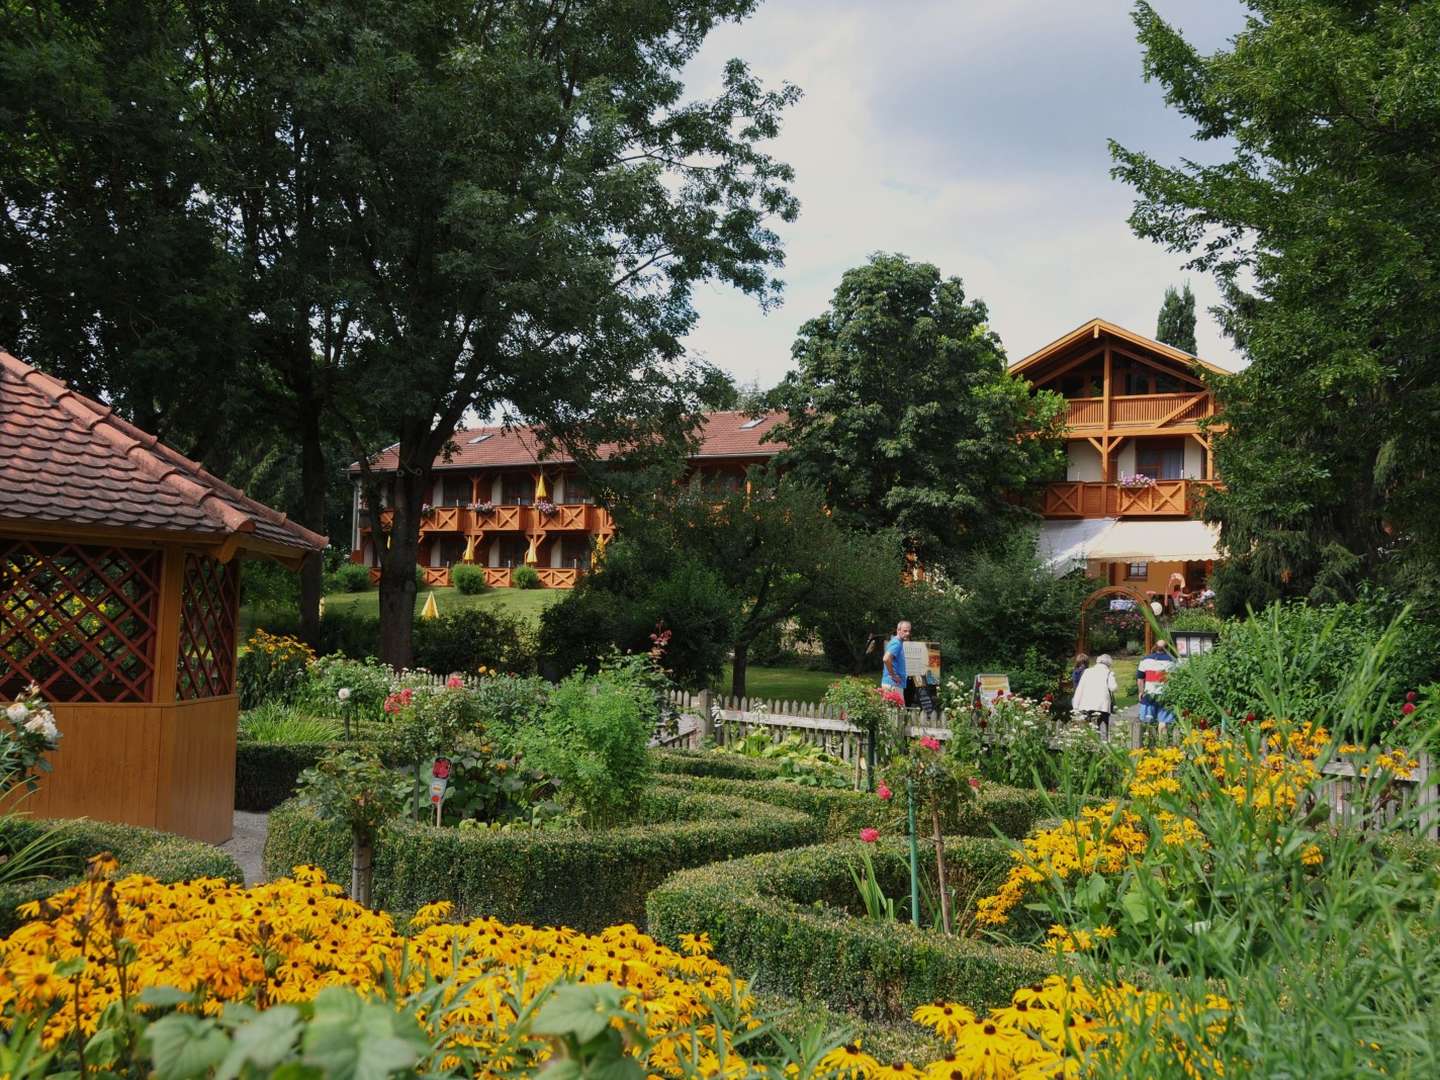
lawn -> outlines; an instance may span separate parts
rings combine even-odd
[[[747,696],[753,699],[819,702],[830,684],[842,676],[832,672],[793,668],[750,666],[747,670]],[[716,688],[718,692],[728,695],[731,683],[731,670],[728,663],[723,670],[721,680]]]
[[[462,594],[452,587],[419,588],[416,598],[416,613],[422,609],[428,596],[433,593],[437,606],[442,613],[458,608],[477,607],[519,616],[538,624],[542,611],[568,594],[565,590],[500,588],[476,595]],[[378,615],[379,592],[375,589],[360,593],[341,593],[326,595],[325,600],[326,609],[338,611],[344,609]]]

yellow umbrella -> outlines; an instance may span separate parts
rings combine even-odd
[[[427,593],[427,599],[421,613],[421,618],[428,619],[434,619],[439,617],[438,606],[433,592]]]
[[[540,538],[537,534],[530,538],[530,544],[524,560],[527,565],[535,565],[538,561],[538,545]]]
[[[541,470],[537,483],[535,496],[537,500],[548,499],[548,491],[546,483],[545,474]]]
[[[477,538],[475,535],[470,535],[467,539],[467,543],[463,557],[463,562],[468,564],[474,562],[475,545]]]

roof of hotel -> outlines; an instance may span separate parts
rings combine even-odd
[[[277,554],[296,554],[325,548],[327,540],[246,495],[114,413],[113,409],[68,389],[65,384],[0,350],[0,513],[0,528],[8,522],[44,523],[72,527],[200,535],[220,539],[239,536],[238,545]]]
[[[1197,367],[1214,374],[1229,375],[1229,371],[1184,351],[1102,319],[1094,318],[1075,329],[1011,365],[1008,370],[1013,374],[1028,370],[1060,356],[1088,340],[1097,339],[1104,333],[1158,356],[1188,367]]]
[[[571,460],[566,454],[559,453],[541,457],[541,441],[533,427],[506,428],[490,426],[458,429],[453,436],[453,454],[436,458],[434,466],[437,470],[497,467],[528,467],[539,463],[558,464]],[[746,458],[769,458],[780,450],[779,444],[763,440],[784,415],[776,412],[756,416],[736,411],[720,411],[704,414],[700,429],[700,448],[691,460]],[[371,468],[379,472],[393,471],[398,466],[398,445],[391,445],[371,459]],[[357,463],[350,466],[350,473],[358,473],[361,467]],[[601,447],[602,455],[614,449]]]

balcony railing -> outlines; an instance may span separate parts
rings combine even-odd
[[[589,504],[560,504],[555,506],[553,513],[545,514],[532,505],[496,505],[488,514],[465,506],[434,507],[421,521],[420,534],[424,536],[440,533],[466,535],[505,532],[541,533],[559,531],[581,531],[589,533],[612,533],[614,529],[613,519],[606,508]],[[393,523],[394,510],[384,510],[381,514],[382,527],[387,527]],[[368,531],[368,526],[362,518],[361,531]]]
[[[1111,413],[1109,427],[1162,427],[1194,423],[1210,414],[1210,399],[1208,393],[1198,392],[1114,396],[1110,402]],[[1067,425],[1073,431],[1106,428],[1104,398],[1079,398],[1067,400]]]
[[[537,566],[536,570],[542,587],[554,589],[574,589],[585,570],[573,567],[561,568]],[[422,567],[425,588],[445,587],[452,584],[450,567]],[[496,588],[510,587],[512,570],[508,567],[486,567],[480,567],[484,570],[487,585]],[[378,585],[381,574],[379,567],[371,567],[370,572],[371,583]]]
[[[1116,483],[1088,482],[1063,482],[1046,485],[1043,502],[1043,515],[1048,518],[1152,517],[1194,517],[1198,510],[1198,497],[1202,491],[1214,485],[1214,481],[1190,480],[1163,480],[1144,487],[1126,487]]]

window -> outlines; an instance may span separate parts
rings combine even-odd
[[[502,484],[502,501],[504,505],[529,505],[534,501],[535,485],[534,477],[527,473],[509,473],[504,476]]]
[[[467,541],[454,537],[443,537],[436,541],[435,551],[438,555],[438,566],[451,567],[463,561]]]
[[[1126,577],[1127,580],[1147,580],[1149,571],[1148,562],[1132,562],[1127,564]]]
[[[749,430],[757,427],[765,421],[766,417],[763,416],[750,419],[740,425],[740,430]]]
[[[583,535],[563,534],[560,540],[561,558],[561,567],[585,569],[589,567],[590,541],[588,536]]]
[[[577,473],[567,473],[564,478],[564,503],[569,504],[593,504],[594,500],[586,479]]]
[[[1178,480],[1184,477],[1184,439],[1149,439],[1138,442],[1136,450],[1136,472],[1161,480]]]
[[[528,539],[525,535],[513,534],[508,534],[497,537],[498,566],[513,568],[524,564],[525,558],[529,545]]]
[[[493,433],[486,433],[473,438],[469,441],[470,445],[477,445],[485,442],[493,437]]]
[[[442,479],[442,496],[440,506],[459,506],[468,505],[471,500],[471,482],[469,476],[447,476]]]

